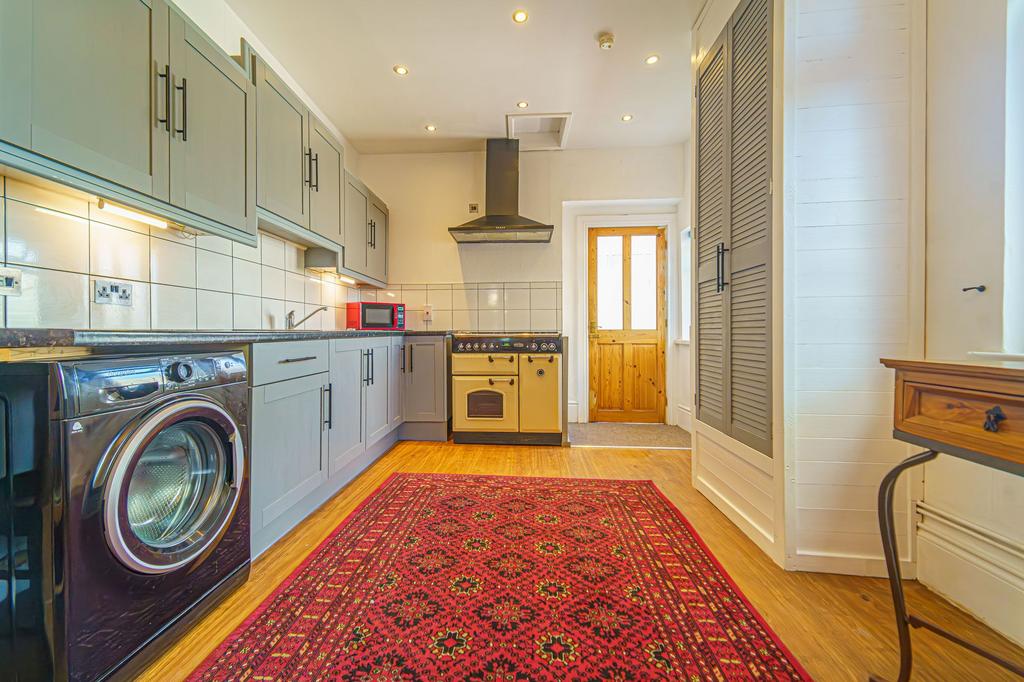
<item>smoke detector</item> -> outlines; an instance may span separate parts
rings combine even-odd
[[[598,35],[598,41],[599,47],[603,50],[609,50],[613,48],[614,42],[614,34],[608,32],[604,32]]]

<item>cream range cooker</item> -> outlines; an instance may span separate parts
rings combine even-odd
[[[451,360],[453,415],[453,440],[458,443],[562,445],[567,443],[566,380],[563,364],[564,336],[538,334],[486,335],[457,333],[453,336]]]

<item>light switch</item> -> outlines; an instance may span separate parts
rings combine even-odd
[[[425,321],[432,321],[432,304],[424,304],[422,312],[422,319]]]
[[[21,291],[22,271],[16,268],[0,268],[0,296],[10,296],[15,297],[21,295]]]

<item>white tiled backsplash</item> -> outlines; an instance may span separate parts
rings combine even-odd
[[[297,319],[321,305],[329,306],[302,325],[306,329],[345,328],[345,303],[361,299],[406,302],[408,329],[458,329],[487,331],[558,330],[561,324],[561,282],[402,285],[383,290],[349,288],[332,274],[304,269],[304,248],[261,232],[258,248],[243,246],[215,236],[185,234],[178,230],[156,228],[98,210],[96,203],[0,176],[0,224],[4,233],[0,261],[23,272],[21,295],[3,297],[0,321],[8,327],[189,330],[284,329],[286,313],[294,309]],[[131,284],[133,301],[132,306],[102,305],[93,302],[94,281],[98,279]],[[431,307],[430,321],[424,319],[426,305]]]

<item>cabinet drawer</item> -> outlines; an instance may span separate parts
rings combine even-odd
[[[460,375],[518,375],[518,354],[476,353],[470,354],[453,354],[451,360],[453,374]]]
[[[973,451],[1005,457],[1024,452],[1024,396],[998,391],[1007,388],[1006,383],[975,378],[966,385],[955,386],[927,382],[928,377],[916,377],[907,375],[902,382],[902,390],[897,393],[895,428],[899,431],[946,443]],[[1005,418],[998,422],[998,431],[986,430],[987,412],[998,407]]]
[[[313,374],[328,371],[329,344],[328,340],[312,340],[254,344],[252,348],[252,385],[256,386]]]

